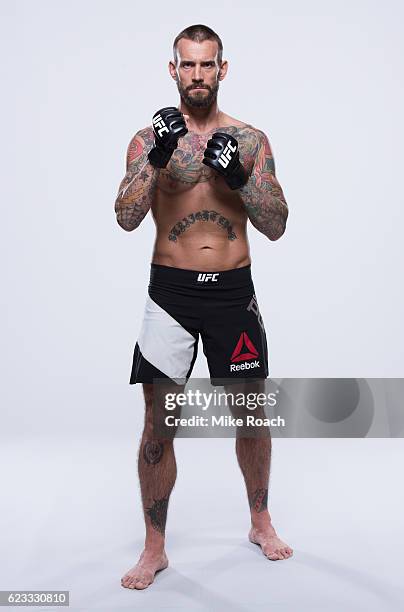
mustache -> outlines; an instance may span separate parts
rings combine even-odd
[[[209,86],[199,85],[195,85],[190,87],[186,90],[188,91],[192,91],[191,90],[199,88],[206,89],[210,90],[211,88]]]

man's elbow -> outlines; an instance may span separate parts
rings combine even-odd
[[[126,231],[126,232],[130,232],[134,230],[135,228],[135,227],[128,224],[122,223],[123,222],[118,222],[118,223],[122,229]]]
[[[276,222],[272,223],[266,235],[271,241],[276,241],[283,236],[286,230],[286,224],[288,216],[288,209],[285,203],[285,208],[283,214],[276,219]]]
[[[129,232],[133,231],[139,225],[136,222],[136,218],[128,208],[121,205],[121,203],[117,200],[114,207],[116,216],[116,220],[119,226],[126,231]]]
[[[266,234],[269,240],[273,241],[277,241],[278,240],[282,237],[285,232],[286,228],[286,222],[283,226],[272,229],[271,230],[271,231]]]
[[[130,232],[134,229],[135,229],[131,224],[124,220],[119,218],[118,214],[116,217],[116,221],[121,228],[125,230],[125,232]]]
[[[120,218],[118,214],[117,216],[117,222],[119,226],[127,232],[129,232],[133,231],[138,226],[134,224],[135,223],[128,221],[130,220]]]

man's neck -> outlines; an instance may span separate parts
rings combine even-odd
[[[180,101],[179,109],[183,114],[188,116],[188,126],[191,131],[202,134],[208,132],[212,129],[220,126],[220,122],[223,117],[223,113],[220,111],[216,101],[210,108],[197,108],[189,106],[182,101]]]

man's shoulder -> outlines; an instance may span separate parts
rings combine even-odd
[[[153,131],[151,126],[148,126],[137,131],[131,139],[128,146],[127,151],[126,160],[127,166],[137,159],[144,159],[144,156],[154,143]]]
[[[252,125],[245,122],[237,119],[228,115],[225,115],[225,116],[221,123],[222,123],[223,127],[235,128],[238,130],[252,130],[254,129]]]
[[[249,123],[229,117],[230,121],[228,128],[229,132],[239,141],[240,145],[248,148],[254,156],[258,152],[259,148],[264,145],[267,137],[263,131]]]
[[[250,141],[256,145],[264,143],[267,137],[264,131],[260,129],[249,123],[236,119],[232,117],[228,117],[229,127],[234,129],[234,135],[239,138]]]
[[[255,137],[258,141],[263,141],[261,140],[267,138],[265,132],[262,130],[252,125],[253,124],[244,123],[239,129],[244,131]]]
[[[147,142],[150,138],[153,138],[153,129],[151,125],[145,127],[138,130],[133,137],[133,139],[138,139],[140,138]]]

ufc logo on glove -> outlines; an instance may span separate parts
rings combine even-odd
[[[158,134],[161,138],[162,133],[166,132],[168,133],[169,131],[160,114],[158,114],[153,118],[152,123],[153,121],[153,125],[157,130]]]
[[[220,156],[218,160],[221,165],[225,168],[227,167],[229,163],[232,159],[232,153],[235,153],[237,150],[237,145],[236,145],[232,147],[230,143],[231,142],[228,142],[223,152]]]

